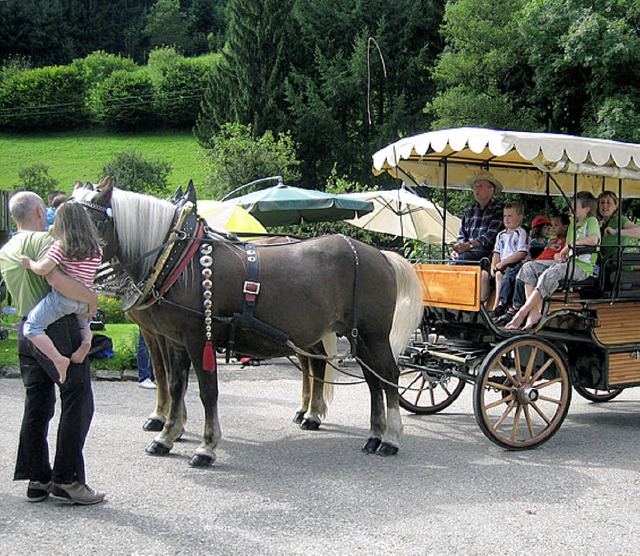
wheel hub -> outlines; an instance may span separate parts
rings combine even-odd
[[[528,404],[535,403],[539,398],[539,391],[534,387],[530,385],[525,385],[519,389],[517,397],[519,402],[523,404]]]

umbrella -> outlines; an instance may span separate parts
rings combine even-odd
[[[445,212],[430,201],[419,196],[404,188],[394,190],[384,191],[369,191],[347,194],[346,197],[371,201],[375,207],[372,212],[362,217],[347,220],[348,223],[367,230],[386,233],[407,238],[417,239],[426,243],[440,243],[443,236],[443,220],[441,215]],[[447,212],[445,243],[452,243],[456,241],[461,220]]]
[[[206,220],[208,225],[214,228],[221,228],[239,234],[263,234],[267,233],[263,225],[240,206],[231,204],[223,203],[219,201],[204,200],[197,203],[199,215]]]
[[[315,190],[310,190],[284,185],[278,185],[238,197],[225,202],[238,204],[244,208],[265,226],[277,226],[295,224],[303,222],[315,222],[336,221],[361,216],[373,210],[373,204],[367,201],[328,193]]]

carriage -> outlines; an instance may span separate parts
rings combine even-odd
[[[640,253],[636,245],[620,245],[598,254],[600,274],[580,283],[568,282],[543,303],[543,319],[531,330],[508,330],[494,323],[480,294],[481,274],[480,266],[453,266],[445,260],[422,261],[414,266],[421,282],[424,314],[419,336],[412,340],[400,360],[400,405],[415,414],[433,414],[450,406],[460,395],[467,384],[473,385],[474,416],[483,433],[494,443],[509,450],[531,449],[550,439],[560,428],[570,408],[572,389],[592,402],[605,402],[618,396],[625,388],[640,385]],[[512,132],[478,128],[458,128],[421,134],[395,142],[374,154],[374,174],[387,173],[412,185],[442,188],[446,208],[447,190],[464,188],[466,180],[475,173],[489,171],[502,183],[505,192],[568,198],[583,190],[597,195],[604,190],[616,192],[620,200],[640,197],[640,145],[555,134]]]

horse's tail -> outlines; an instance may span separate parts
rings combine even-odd
[[[419,325],[423,314],[421,286],[416,273],[410,263],[398,254],[384,250],[383,253],[394,272],[396,279],[396,303],[389,340],[396,361],[405,348],[410,337]]]
[[[326,404],[330,403],[333,399],[334,395],[334,379],[335,375],[333,367],[338,365],[338,360],[331,360],[331,364],[325,364],[325,370],[323,392],[323,398]],[[322,342],[326,353],[330,358],[337,354],[337,337],[335,333],[330,333],[322,338]]]

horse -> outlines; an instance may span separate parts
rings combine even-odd
[[[217,409],[218,389],[212,346],[227,346],[237,352],[265,359],[322,349],[321,338],[335,333],[348,337],[370,391],[370,428],[363,452],[385,456],[397,454],[403,428],[399,408],[397,357],[422,318],[420,283],[411,265],[398,255],[380,250],[343,235],[330,235],[284,245],[237,244],[220,236],[205,237],[176,225],[177,206],[151,196],[117,190],[112,180],[104,180],[96,190],[76,189],[72,197],[85,206],[105,243],[104,259],[116,258],[140,290],[135,302],[147,306],[138,316],[141,323],[166,339],[170,384],[171,407],[162,431],[156,436],[146,452],[160,455],[169,453],[183,429],[183,399],[191,363],[198,379],[205,418],[202,441],[188,464],[195,468],[214,464],[221,432]],[[181,242],[184,246],[180,267],[172,271],[170,288],[157,287],[156,280],[165,267],[167,249]]]
[[[301,400],[292,420],[304,430],[318,430],[328,410],[328,404],[333,398],[333,387],[334,369],[339,364],[334,360],[337,353],[337,338],[335,334],[329,334],[322,339],[323,351],[331,360],[327,363],[296,353],[302,375],[302,385]],[[162,336],[145,327],[144,318],[140,319],[138,311],[134,309],[127,313],[130,319],[139,326],[149,351],[157,387],[156,406],[154,410],[146,419],[142,427],[144,431],[157,432],[162,431],[170,409],[169,376],[167,346]],[[273,236],[253,239],[254,242],[268,244],[289,243],[300,240],[287,236]],[[186,424],[186,406],[183,406],[183,425]],[[85,185],[76,181],[76,186],[81,188]],[[174,197],[180,197],[178,191]],[[88,185],[93,190],[93,184]]]

